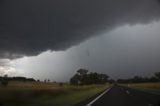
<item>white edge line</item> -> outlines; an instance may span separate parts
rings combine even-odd
[[[85,106],[90,106],[100,98],[112,88],[110,88],[106,90],[101,94],[89,103]]]

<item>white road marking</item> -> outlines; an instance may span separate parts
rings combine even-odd
[[[129,94],[131,93],[127,90],[126,93]]]
[[[96,98],[93,100],[88,104],[85,106],[90,106],[100,98],[112,88],[110,88],[108,89],[101,94]]]

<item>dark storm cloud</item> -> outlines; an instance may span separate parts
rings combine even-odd
[[[98,35],[101,31],[105,30],[109,31],[117,27],[122,25],[129,24],[133,25],[139,23],[143,24],[158,20],[160,17],[160,5],[159,0],[0,0],[0,15],[1,13],[0,22],[0,58],[15,58],[20,57],[26,55],[30,56],[32,55],[36,55],[44,51],[49,50],[63,50],[68,48],[94,35]]]

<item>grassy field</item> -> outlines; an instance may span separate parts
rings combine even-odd
[[[128,87],[140,90],[152,93],[155,93],[160,94],[160,82],[158,83],[142,83],[128,84],[123,84],[123,86],[128,86]]]
[[[52,83],[33,82],[10,82],[8,86],[6,87],[0,87],[0,106],[71,106],[80,102],[100,92],[101,92],[109,87],[109,85],[99,85],[81,86],[73,86],[66,84],[65,84],[62,86],[58,85],[60,84]]]

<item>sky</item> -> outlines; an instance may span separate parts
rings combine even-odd
[[[0,13],[3,17],[0,17],[0,75],[7,74],[11,76],[21,76],[32,77],[43,80],[48,78],[54,81],[68,81],[71,76],[74,75],[79,68],[84,68],[94,72],[104,73],[115,79],[133,77],[134,75],[151,76],[155,72],[160,71],[160,46],[159,48],[160,42],[160,0],[124,0],[120,1],[114,0],[60,0],[62,1],[54,0],[55,1],[47,0],[0,0]]]

